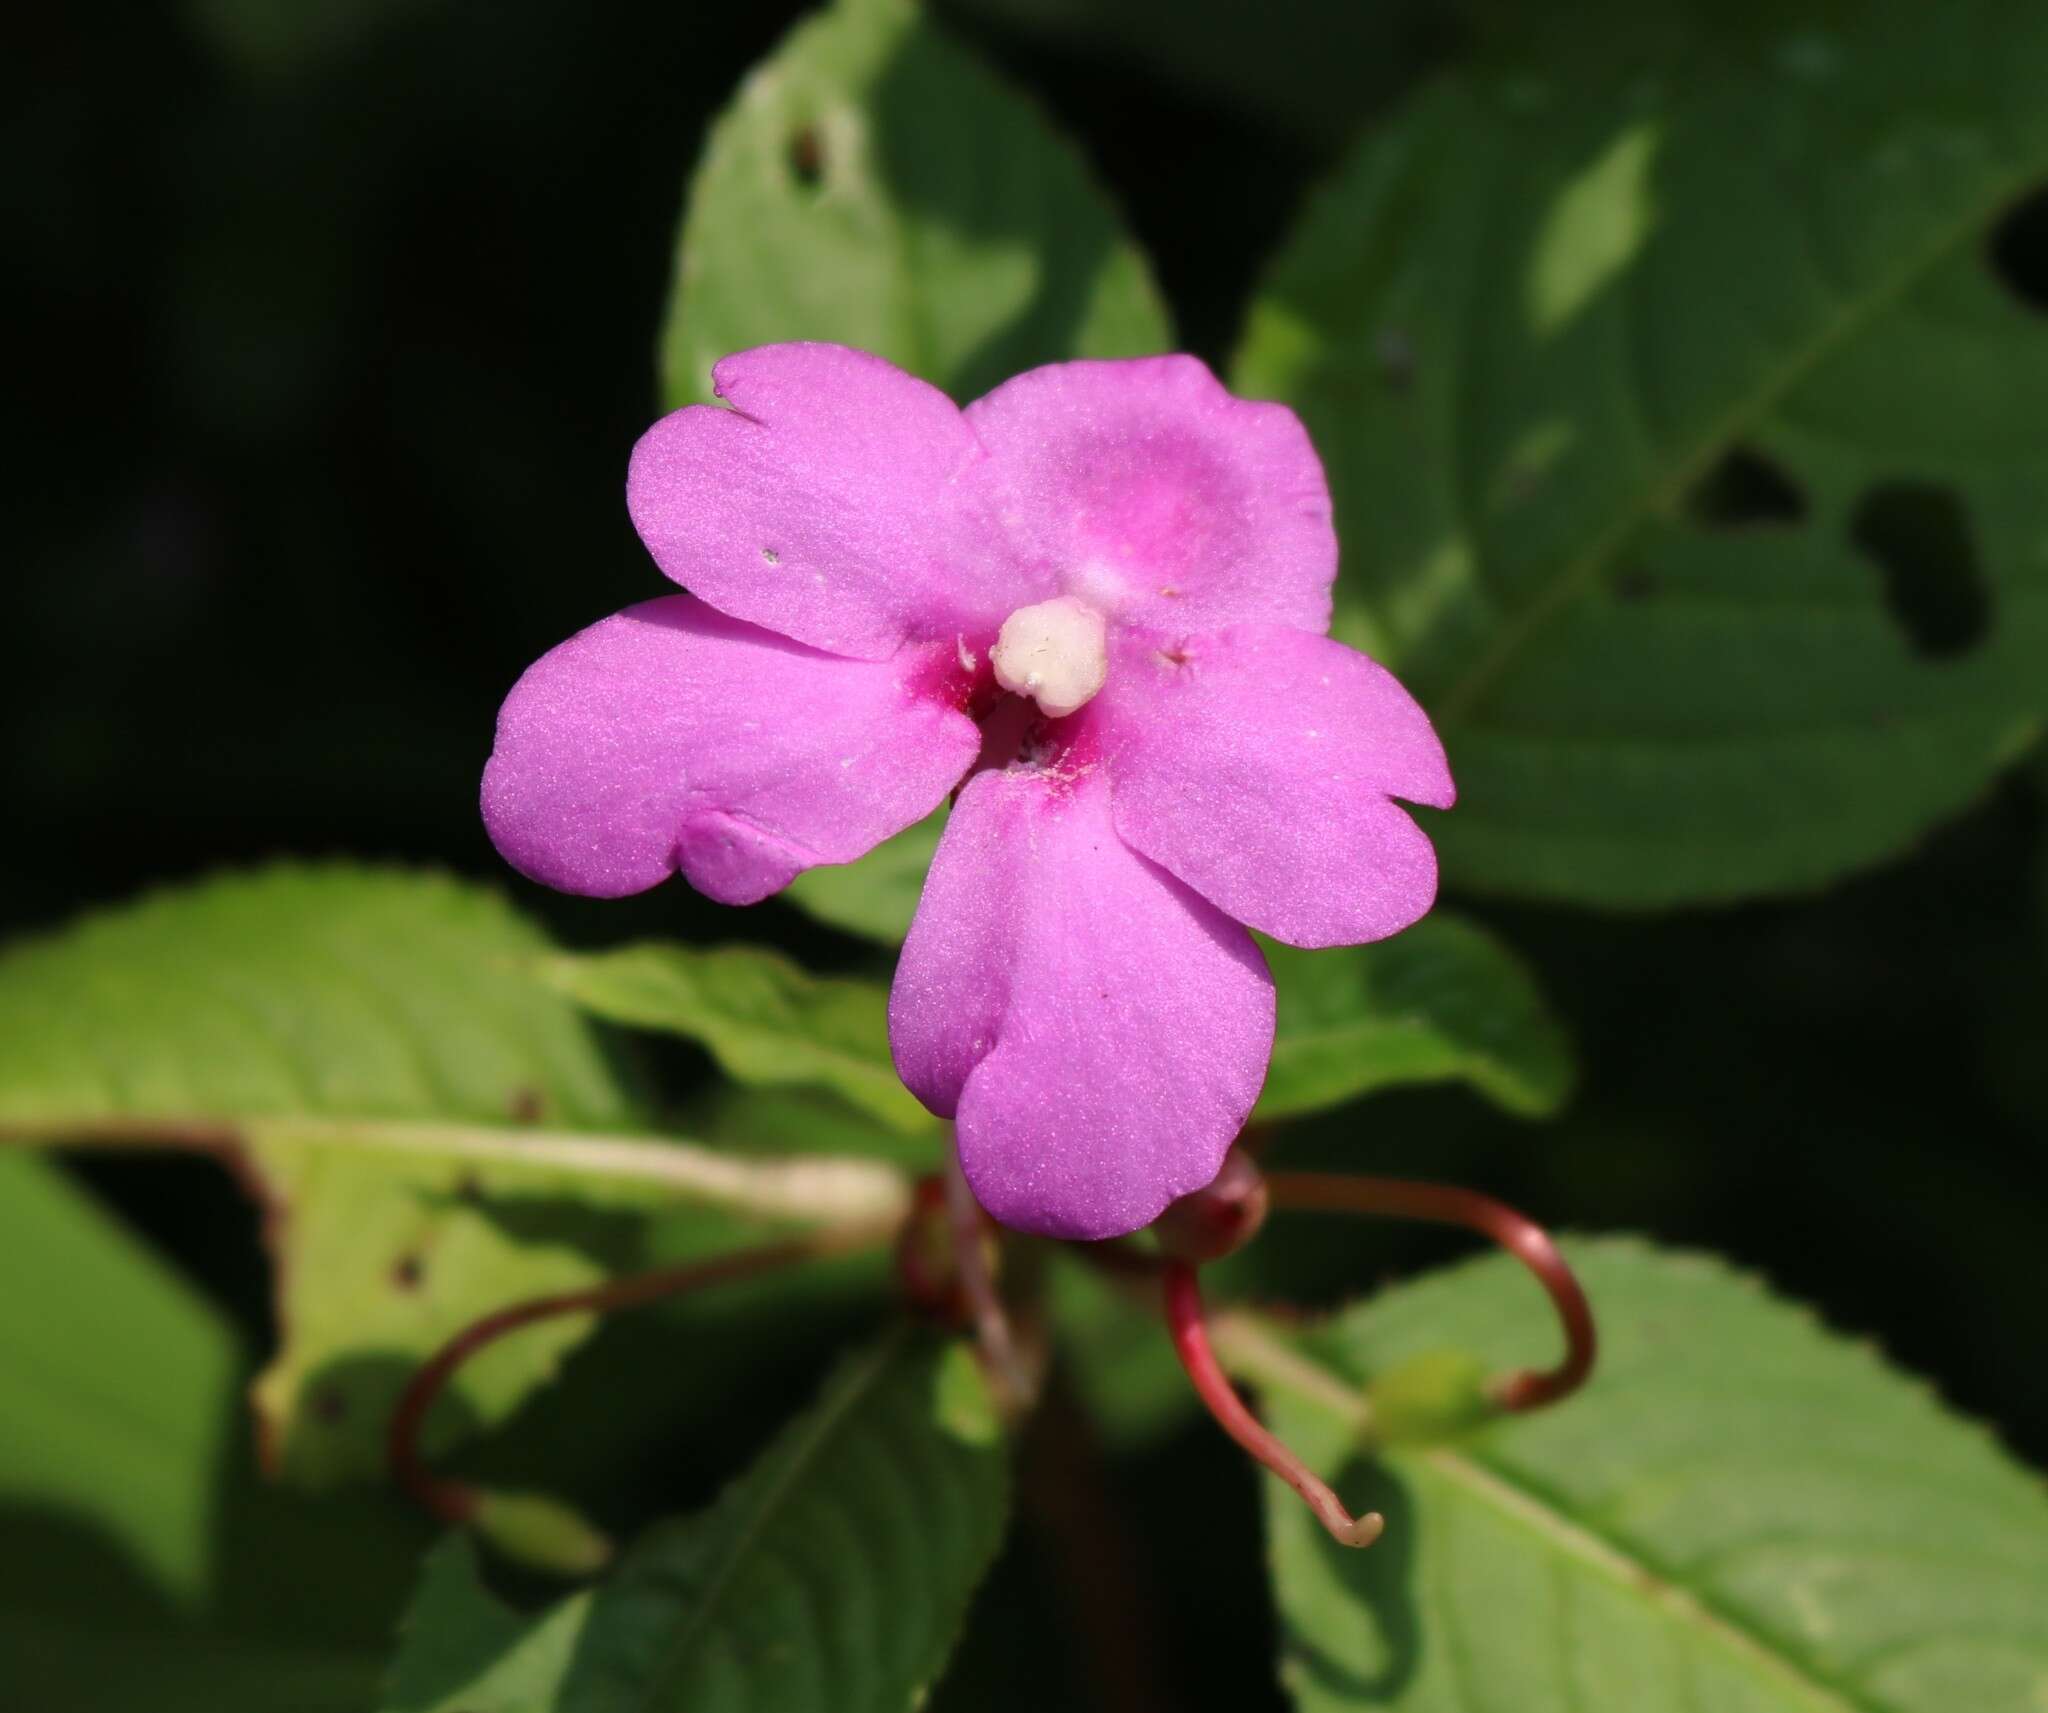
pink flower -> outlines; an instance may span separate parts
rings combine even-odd
[[[531,878],[571,892],[617,897],[675,873],[727,904],[758,902],[813,864],[849,862],[959,792],[894,980],[889,1027],[898,1071],[931,1111],[955,1120],[963,1170],[986,1209],[1012,1227],[1079,1239],[1127,1233],[1214,1177],[1261,1089],[1274,1035],[1273,985],[1246,925],[1301,947],[1367,942],[1399,931],[1430,908],[1437,878],[1431,844],[1393,797],[1448,808],[1454,786],[1427,716],[1384,668],[1326,636],[1336,555],[1325,477],[1302,426],[1284,406],[1236,400],[1192,357],[1062,363],[1021,374],[965,409],[877,357],[828,344],[778,344],[725,358],[713,378],[730,409],[691,406],[659,421],[635,447],[627,489],[632,519],[661,569],[692,592],[644,602],[581,632],[530,667],[505,702],[483,788],[483,816],[502,855]]]

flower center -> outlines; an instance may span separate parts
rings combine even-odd
[[[1034,700],[1045,717],[1060,718],[1079,710],[1102,688],[1107,676],[1106,626],[1099,611],[1075,597],[1064,596],[1016,610],[1003,622],[991,658],[995,679],[1005,689]]]

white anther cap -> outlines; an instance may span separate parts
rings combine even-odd
[[[1079,710],[1102,688],[1107,676],[1106,626],[1098,610],[1074,597],[1061,597],[1016,610],[1004,621],[991,655],[995,679],[1006,690],[1032,698],[1047,717],[1059,718]]]

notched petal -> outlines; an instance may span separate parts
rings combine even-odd
[[[980,734],[962,709],[967,684],[948,645],[912,645],[882,663],[837,658],[732,619],[685,595],[640,604],[596,624],[544,656],[516,685],[501,712],[482,792],[485,823],[501,854],[524,874],[565,891],[613,897],[647,889],[679,869],[699,890],[725,903],[750,903],[769,896],[809,865],[850,861],[935,808],[975,758]]]
[[[1332,640],[1277,626],[1244,626],[1180,641],[1168,651],[1141,636],[1127,639],[1104,694],[1090,709],[1105,730],[1116,824],[1123,837],[1229,915],[1290,944],[1313,947],[1370,942],[1401,930],[1429,910],[1436,894],[1437,866],[1429,838],[1395,799],[1447,809],[1456,796],[1443,748],[1425,713],[1393,676],[1369,658]]]
[[[714,387],[729,407],[689,406],[654,423],[633,450],[627,503],[637,531],[664,572],[717,609],[818,648],[863,659],[885,660],[907,641],[989,629],[1029,595],[996,528],[986,520],[963,477],[984,455],[956,406],[941,391],[870,354],[824,342],[760,346],[724,359],[714,369]]]

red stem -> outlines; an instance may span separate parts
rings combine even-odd
[[[428,1412],[457,1370],[474,1354],[505,1335],[539,1321],[571,1313],[607,1313],[754,1276],[808,1260],[841,1254],[886,1241],[895,1233],[895,1222],[870,1221],[829,1228],[804,1236],[633,1275],[590,1288],[529,1299],[486,1315],[459,1331],[413,1373],[390,1418],[386,1438],[387,1463],[397,1483],[431,1514],[456,1524],[473,1516],[480,1496],[467,1484],[438,1476],[424,1463],[419,1442]]]
[[[1369,1546],[1384,1529],[1384,1518],[1376,1511],[1355,1519],[1335,1493],[1287,1446],[1259,1422],[1237,1394],[1214,1355],[1209,1339],[1195,1268],[1184,1261],[1167,1261],[1161,1269],[1166,1319],[1178,1355],[1199,1397],[1226,1432],[1253,1458],[1280,1477],[1304,1499],[1322,1526],[1341,1544],[1357,1547]]]
[[[952,1228],[943,1173],[920,1176],[913,1186],[911,1210],[899,1234],[896,1249],[897,1280],[912,1308],[949,1324],[965,1324],[967,1313],[957,1267],[953,1263]]]
[[[1266,1181],[1273,1207],[1384,1216],[1458,1226],[1482,1233],[1520,1260],[1544,1287],[1560,1317],[1566,1343],[1566,1357],[1552,1370],[1520,1369],[1494,1384],[1495,1400],[1507,1411],[1525,1411],[1558,1400],[1583,1385],[1593,1366],[1598,1342],[1590,1305],[1571,1270],[1546,1230],[1508,1205],[1483,1194],[1451,1186],[1375,1177],[1283,1171],[1268,1174]]]
[[[999,1404],[1006,1414],[1020,1412],[1036,1388],[1018,1347],[993,1271],[985,1238],[991,1226],[965,1178],[956,1153],[948,1161],[944,1181],[946,1210],[951,1230],[954,1265],[964,1303],[975,1331],[977,1351]]]

